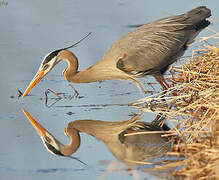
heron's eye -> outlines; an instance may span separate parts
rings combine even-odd
[[[50,66],[47,64],[45,64],[43,67],[44,71],[45,70]]]

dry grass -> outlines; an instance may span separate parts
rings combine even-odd
[[[201,55],[197,57],[189,59],[189,61],[177,67],[172,67],[170,70],[171,76],[168,78],[171,83],[171,87],[167,92],[167,93],[163,98],[162,94],[157,94],[146,97],[132,103],[135,107],[147,112],[162,113],[173,127],[171,131],[173,135],[178,135],[179,139],[176,145],[172,148],[172,152],[169,152],[170,155],[184,156],[185,160],[180,160],[177,162],[154,168],[157,169],[161,169],[183,165],[179,170],[176,170],[171,174],[178,179],[219,179],[219,49],[215,46],[205,46]]]

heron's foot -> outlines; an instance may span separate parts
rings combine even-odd
[[[74,88],[75,87],[71,85],[73,84],[69,84],[69,85],[72,89],[74,92],[74,93],[71,97],[70,95],[70,100],[74,98],[79,98],[79,92]]]
[[[52,89],[47,89],[45,92],[45,98],[46,96],[45,101],[45,105],[49,108],[55,104],[63,98],[58,94],[60,93],[57,93],[51,90]],[[56,100],[54,102],[50,104],[48,104],[48,95],[49,93],[53,93],[56,97],[57,96]]]

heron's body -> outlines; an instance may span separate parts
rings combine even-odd
[[[116,79],[135,79],[135,77],[146,75],[160,76],[167,70],[170,65],[183,55],[189,43],[191,43],[201,30],[211,23],[205,19],[210,16],[210,10],[204,7],[200,7],[182,15],[176,16],[172,16],[165,18],[143,25],[114,42],[107,51],[101,60],[89,68],[77,73],[76,77],[80,77],[78,81],[74,81],[75,77],[72,78],[73,82],[91,82],[99,80]],[[87,77],[88,73],[92,76]],[[86,76],[82,76],[85,72]],[[95,77],[91,75],[95,73]]]
[[[163,156],[170,148],[170,142],[168,138],[161,137],[162,133],[154,133],[151,131],[158,131],[169,130],[168,126],[164,126],[164,129],[154,124],[143,122],[137,122],[138,118],[136,116],[127,121],[115,122],[107,122],[95,120],[79,120],[73,121],[68,124],[65,129],[65,134],[70,138],[70,143],[66,145],[62,144],[57,140],[46,130],[39,124],[25,111],[24,112],[25,114],[37,131],[41,137],[47,149],[51,152],[55,154],[64,156],[68,156],[75,152],[79,148],[80,144],[80,137],[79,133],[84,133],[88,134],[105,143],[109,150],[120,160],[137,160],[141,159],[148,160],[154,157]],[[150,132],[146,134],[144,134],[127,136],[125,135],[129,134],[135,132]]]
[[[56,49],[57,55],[50,56],[53,52],[46,56],[39,69],[40,71],[45,64],[52,60],[51,68],[61,60],[67,61],[69,66],[63,73],[64,77],[70,82],[77,83],[85,83],[105,80],[116,79],[128,80],[136,84],[140,89],[140,84],[136,78],[147,75],[151,75],[155,77],[164,89],[169,88],[163,77],[163,75],[170,65],[183,55],[189,44],[193,42],[194,38],[198,35],[200,31],[209,25],[211,23],[205,19],[211,16],[211,11],[207,8],[203,6],[200,6],[184,14],[176,16],[172,16],[165,18],[143,25],[114,42],[109,48],[101,60],[92,66],[82,71],[77,71],[78,67],[78,61],[75,55],[66,48],[58,50]]]

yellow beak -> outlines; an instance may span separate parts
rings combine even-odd
[[[45,137],[46,135],[46,130],[32,117],[28,112],[23,109],[22,110],[27,118],[31,124],[35,129],[36,130],[40,137]]]
[[[34,77],[30,83],[25,91],[22,96],[23,99],[25,95],[26,96],[33,87],[44,77],[44,71],[46,70],[39,70]]]

